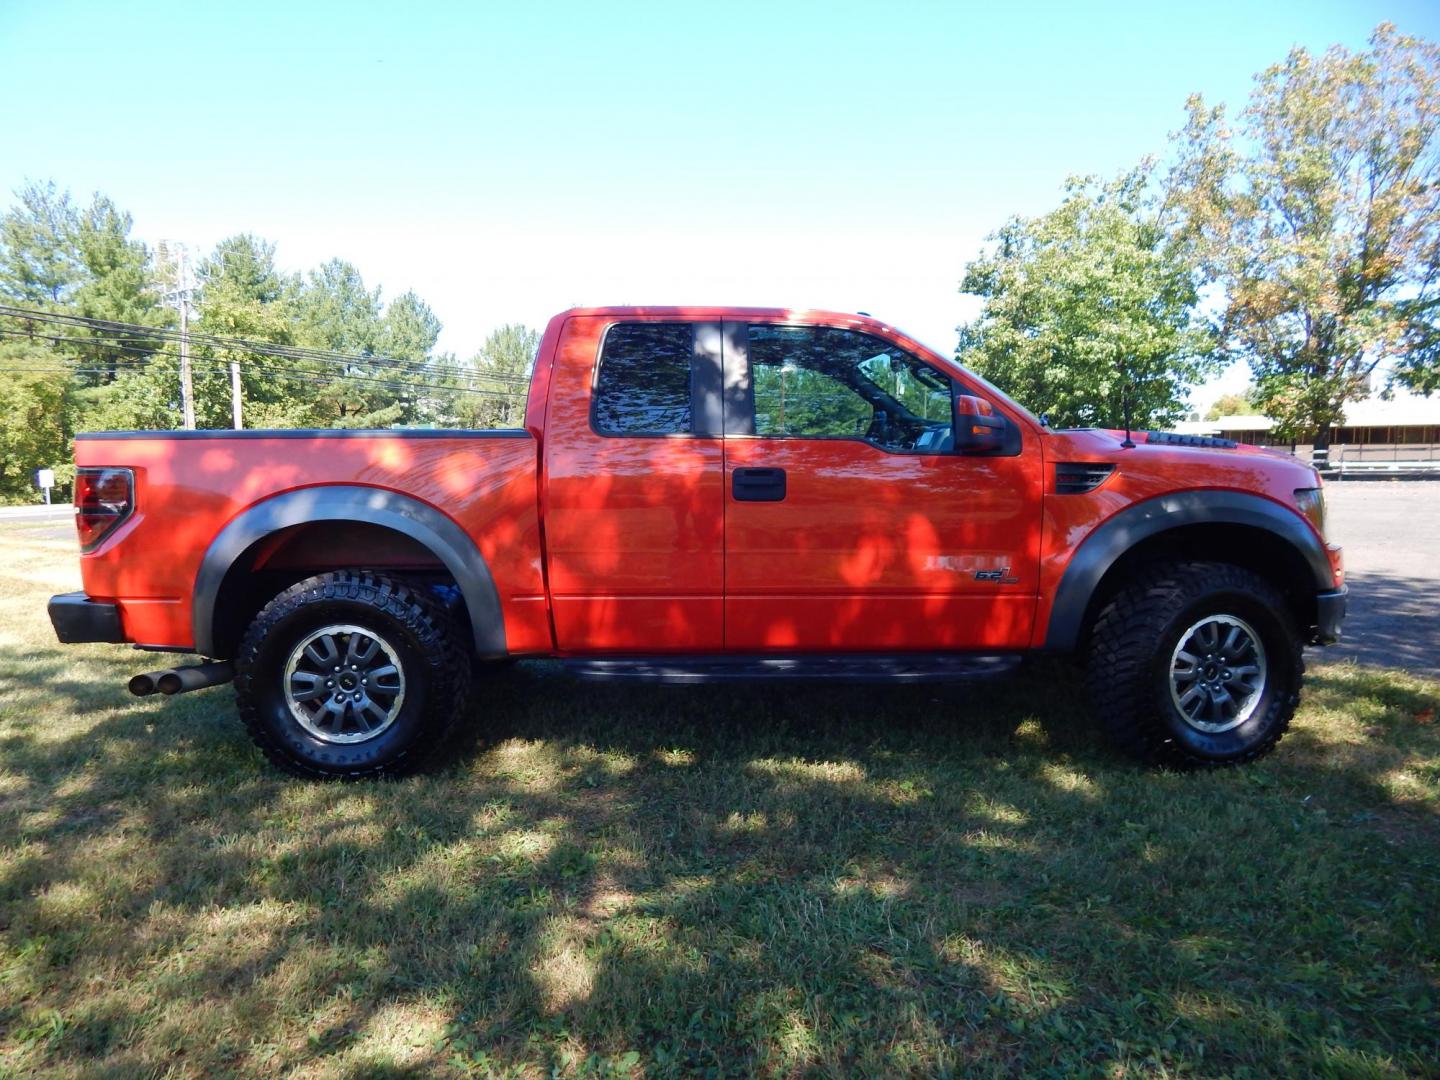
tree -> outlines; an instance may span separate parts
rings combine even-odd
[[[51,467],[63,474],[69,471],[69,419],[72,375],[49,347],[20,338],[0,340],[0,470],[0,499],[29,502],[37,501],[33,478],[36,468]]]
[[[78,216],[68,192],[60,192],[53,181],[44,183],[30,182],[15,193],[19,201],[0,220],[0,296],[12,304],[35,307],[61,304],[83,272],[74,242]]]
[[[245,338],[277,345],[295,345],[299,314],[299,280],[276,270],[273,245],[247,233],[222,240],[197,268],[199,286],[193,328],[198,334],[228,338]],[[251,427],[297,427],[316,423],[309,390],[313,385],[287,376],[287,361],[241,348],[214,348],[203,346],[193,351],[199,359],[196,378],[197,420],[202,427],[224,427],[231,422],[231,399],[228,366],[232,361],[239,365],[244,422]]]
[[[1376,367],[1389,362],[1394,381],[1428,393],[1440,385],[1440,137],[1440,49],[1381,24],[1362,53],[1334,47],[1318,58],[1301,48],[1259,75],[1237,131],[1228,126],[1224,106],[1209,107],[1199,95],[1191,97],[1170,186],[1188,238],[1226,295],[1222,325],[1226,349],[1248,360],[1256,379],[1258,405],[1277,422],[1277,434],[1293,439],[1313,436],[1316,450],[1327,448],[1347,402],[1367,395]]]
[[[1218,398],[1205,415],[1206,421],[1212,421],[1223,417],[1234,416],[1257,415],[1260,411],[1247,394],[1226,394]]]
[[[384,377],[399,384],[391,393],[402,408],[398,421],[404,423],[432,422],[443,417],[447,400],[444,390],[444,369],[451,362],[446,358],[434,358],[432,353],[443,325],[431,309],[414,291],[407,291],[388,304],[383,317],[379,342],[381,354],[388,360],[401,361],[400,365],[389,367]]]
[[[88,207],[75,216],[70,238],[81,273],[66,297],[67,312],[92,319],[160,327],[173,323],[175,314],[163,306],[154,279],[152,256],[144,244],[131,238],[132,219],[130,213],[119,211],[109,198],[97,193]],[[91,346],[74,345],[70,349],[89,369],[105,371],[85,381],[108,383],[126,366],[141,362],[160,347],[159,340],[131,339],[124,350],[118,350],[110,334],[75,329],[67,332],[66,337],[89,337],[97,341]]]
[[[408,291],[386,306],[351,264],[334,258],[303,278],[278,271],[272,244],[242,233],[224,240],[200,263],[190,331],[195,413],[200,427],[227,427],[231,421],[230,363],[239,367],[246,424],[253,426],[385,426],[398,423],[453,422],[460,379],[453,357],[434,354],[441,322],[419,296]],[[44,448],[80,429],[173,429],[180,417],[177,345],[173,338],[127,329],[37,323],[34,319],[2,318],[0,342],[20,349],[0,370],[0,497],[32,497],[30,471],[70,456],[63,446],[56,456]],[[132,218],[100,193],[82,207],[53,183],[30,183],[0,217],[0,303],[143,327],[173,327],[177,316],[160,301],[171,264],[131,236]],[[249,339],[298,350],[289,356],[205,338]]]
[[[457,420],[462,426],[480,429],[517,426],[523,423],[528,385],[541,339],[540,332],[519,324],[506,324],[491,332],[474,357],[462,368],[454,406]]]
[[[347,354],[354,358],[343,364],[324,363],[296,369],[295,383],[302,388],[307,377],[313,386],[317,415],[324,424],[342,427],[382,427],[398,422],[404,407],[394,402],[386,368],[374,359],[382,332],[381,290],[368,291],[359,270],[346,261],[334,258],[310,273],[300,295],[299,345]]]
[[[16,305],[103,320],[162,326],[172,320],[152,285],[153,264],[147,247],[130,237],[131,217],[98,192],[86,208],[75,207],[69,194],[50,183],[30,183],[18,193],[19,202],[0,219],[0,295]],[[149,415],[149,401],[165,395],[158,389],[158,373],[147,368],[160,342],[133,336],[118,344],[110,333],[77,326],[31,328],[30,346],[44,350],[50,368],[71,368],[60,404],[66,411],[63,428],[96,426],[90,416],[98,409],[108,426],[139,427],[135,411],[125,404],[144,406],[139,410]],[[114,383],[126,375],[125,392],[114,391]],[[41,385],[18,374],[17,383]]]
[[[1151,167],[1147,163],[1107,183],[1071,178],[1060,207],[1038,218],[1013,218],[994,235],[995,250],[968,264],[960,289],[985,300],[979,319],[960,328],[959,360],[1059,425],[1119,425],[1128,389],[1136,425],[1165,424],[1183,415],[1185,391],[1215,368],[1215,341],[1197,313],[1197,275],[1185,249],[1168,236],[1156,196],[1150,192]]]

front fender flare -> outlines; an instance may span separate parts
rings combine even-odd
[[[1322,542],[1299,514],[1269,499],[1240,492],[1220,490],[1192,490],[1155,497],[1121,510],[1092,531],[1081,543],[1065,569],[1052,606],[1045,641],[1046,651],[1071,652],[1079,643],[1090,601],[1107,571],[1126,552],[1145,539],[1173,529],[1196,524],[1231,524],[1261,529],[1282,539],[1302,556],[1314,577],[1316,592],[1334,589],[1329,560]]]
[[[477,655],[488,659],[506,655],[505,629],[498,593],[486,562],[471,538],[452,519],[426,503],[392,491],[357,485],[333,485],[292,490],[251,506],[231,520],[212,541],[197,572],[192,600],[192,617],[196,651],[204,655],[216,655],[215,610],[221,587],[230,568],[252,545],[280,529],[319,521],[360,522],[390,528],[422,544],[443,564],[455,580],[466,603]]]

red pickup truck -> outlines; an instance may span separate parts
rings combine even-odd
[[[174,693],[234,680],[244,725],[273,762],[300,775],[353,777],[407,772],[437,749],[491,662],[514,657],[553,657],[664,671],[793,672],[797,664],[843,663],[914,674],[964,654],[1081,653],[1098,716],[1122,748],[1152,763],[1205,766],[1256,759],[1279,741],[1298,702],[1304,644],[1335,641],[1347,603],[1340,550],[1326,540],[1319,475],[1291,456],[1219,440],[1158,433],[1052,429],[977,376],[869,316],[771,309],[619,307],[569,310],[550,321],[536,359],[523,429],[134,432],[78,435],[76,509],[85,592],[53,597],[49,614],[61,642],[122,642],[218,659],[135,677],[132,691]]]

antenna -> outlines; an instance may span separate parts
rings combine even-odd
[[[1131,436],[1132,418],[1132,397],[1134,388],[1132,383],[1126,382],[1122,390],[1122,407],[1125,430],[1125,437],[1121,444],[1122,448],[1129,449],[1136,448]]]

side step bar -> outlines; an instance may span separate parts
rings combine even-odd
[[[1019,655],[926,654],[882,655],[830,655],[782,656],[659,656],[604,658],[579,658],[562,661],[566,669],[580,678],[592,681],[635,681],[656,683],[693,684],[763,680],[912,683],[958,681],[994,678],[1009,674],[1020,665]]]

